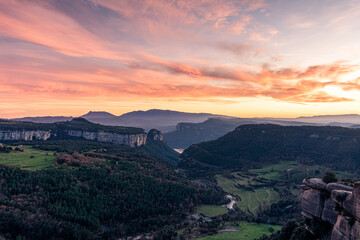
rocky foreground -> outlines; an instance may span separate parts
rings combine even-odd
[[[360,182],[355,182],[352,187],[340,182],[327,184],[320,179],[316,178],[304,179],[302,186],[300,196],[302,213],[306,220],[308,230],[316,235],[320,236],[320,240],[357,240],[360,236]]]

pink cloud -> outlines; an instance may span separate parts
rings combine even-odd
[[[194,0],[178,1],[156,0],[99,0],[85,1],[73,7],[86,8],[78,15],[49,1],[44,0],[28,1],[13,0],[0,2],[0,39],[2,47],[0,51],[0,97],[19,101],[24,98],[47,99],[55,99],[82,100],[92,98],[101,98],[111,102],[132,99],[159,99],[170,101],[189,99],[201,101],[230,101],[223,99],[248,97],[257,98],[267,98],[288,102],[339,102],[352,100],[345,97],[331,96],[322,89],[327,86],[336,86],[346,90],[360,89],[358,80],[343,81],[343,76],[358,70],[359,66],[341,62],[313,65],[304,68],[290,67],[271,67],[263,63],[263,56],[267,54],[266,43],[279,34],[278,30],[265,22],[259,23],[256,14],[264,14],[268,6],[265,1],[237,0],[222,1],[218,0]],[[274,61],[285,60],[282,54],[272,54]],[[92,19],[91,25],[85,23],[87,18]],[[256,64],[248,59],[258,58]],[[251,71],[244,68],[246,64],[250,65]],[[65,4],[61,0],[56,4]]]

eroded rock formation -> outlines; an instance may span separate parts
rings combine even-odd
[[[161,132],[161,131],[155,129],[151,129],[148,133],[148,139],[151,140],[149,139],[156,141],[163,141],[163,136]]]
[[[147,137],[147,133],[137,134],[121,134],[109,132],[101,131],[92,132],[88,131],[78,130],[69,130],[65,131],[67,136],[80,138],[88,140],[110,143],[118,145],[126,145],[132,147],[142,146],[146,144]],[[31,141],[36,140],[45,141],[51,138],[56,138],[57,134],[51,131],[36,130],[32,131],[24,130],[0,130],[0,141]]]
[[[68,130],[70,131],[66,131],[67,135],[74,137],[85,138],[83,139],[102,142],[111,143],[118,145],[127,145],[131,147],[136,147],[141,146],[146,144],[147,136],[147,134],[121,134],[101,131],[93,132],[77,130]]]
[[[302,186],[300,196],[302,213],[306,220],[307,224],[308,230],[319,237],[322,240],[358,240],[360,236],[360,182],[356,182],[353,187],[345,185],[343,182],[325,184],[321,179],[316,178],[304,179]]]
[[[15,141],[22,140],[26,141],[37,140],[48,140],[52,135],[51,131],[35,130],[37,131],[19,130],[14,131],[12,130],[0,130],[0,140],[3,141]]]

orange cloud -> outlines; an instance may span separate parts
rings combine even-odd
[[[345,74],[352,72],[356,66],[337,63],[318,66],[311,66],[303,70],[288,68],[274,70],[264,66],[257,74],[231,68],[195,66],[191,64],[166,61],[152,56],[135,63],[131,62],[122,66],[112,66],[107,62],[84,59],[80,61],[74,57],[65,57],[64,62],[54,61],[47,61],[42,59],[18,57],[12,60],[4,61],[0,61],[0,69],[2,73],[0,79],[1,93],[34,94],[49,97],[81,99],[89,96],[106,98],[110,100],[131,97],[144,97],[157,99],[162,98],[168,99],[201,98],[205,99],[218,98],[266,97],[289,102],[328,102],[351,101],[347,98],[331,96],[321,91],[324,87],[341,85],[347,90],[354,86],[355,82],[343,83],[338,79]],[[18,64],[13,65],[12,61]]]
[[[359,66],[343,62],[313,65],[304,68],[290,67],[276,67],[265,64],[267,56],[286,56],[281,54],[267,54],[266,41],[279,34],[276,27],[270,26],[265,22],[259,23],[256,15],[267,11],[267,2],[259,0],[231,0],[227,1],[209,0],[166,1],[162,0],[128,0],[50,1],[42,0],[26,1],[0,1],[0,98],[9,101],[27,102],[32,99],[38,104],[43,104],[48,99],[52,99],[84,102],[89,99],[103,99],[108,102],[145,99],[144,101],[159,99],[165,101],[187,101],[232,102],[231,97],[235,102],[239,98],[261,98],[294,103],[351,101],[351,99],[341,96],[332,96],[323,89],[328,86],[337,86],[346,91],[360,89],[358,80],[344,80],[345,75],[358,71]]]

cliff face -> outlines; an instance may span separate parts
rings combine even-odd
[[[76,137],[83,138],[87,140],[97,141],[101,142],[112,143],[118,145],[127,145],[131,147],[136,147],[141,146],[146,144],[147,136],[147,134],[120,134],[101,131],[95,132],[84,131],[78,130],[68,130],[70,131],[66,131],[67,135],[72,137]]]
[[[38,140],[42,140],[44,141],[49,139],[52,135],[51,131],[47,131],[39,130],[36,131],[20,130],[15,131],[11,130],[0,130],[0,140],[5,141],[14,141],[21,140],[25,141]]]
[[[102,142],[110,143],[118,145],[126,145],[132,147],[136,147],[141,146],[146,144],[147,136],[146,134],[122,134],[100,131],[94,132],[78,130],[69,130],[65,133],[70,137],[74,137],[83,138],[87,140],[97,141]],[[0,130],[0,141],[25,141],[40,140],[45,141],[52,137],[56,138],[57,134],[50,131],[36,130],[37,131],[17,130]]]
[[[151,129],[148,133],[147,137],[149,141],[150,140],[159,141],[163,141],[163,136],[161,132],[161,131],[155,129]]]
[[[326,184],[321,179],[313,178],[311,179],[305,179],[302,184],[300,197],[301,203],[302,213],[306,220],[307,224],[308,230],[318,236],[322,240],[357,240],[360,236],[360,182],[356,182],[353,188],[340,183],[332,183]]]

